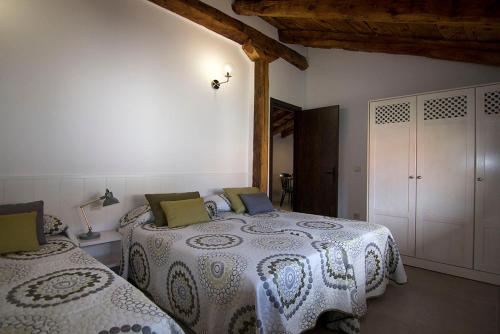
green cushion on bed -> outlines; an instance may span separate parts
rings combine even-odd
[[[153,214],[155,219],[154,222],[156,226],[163,226],[168,225],[168,222],[161,206],[160,207],[160,202],[165,201],[175,201],[189,199],[200,198],[199,192],[188,192],[184,193],[177,193],[155,194],[144,194],[149,203]]]
[[[37,234],[37,211],[33,212],[3,215],[0,215],[0,254],[24,251],[31,251],[39,249],[39,244]]]
[[[243,213],[247,210],[244,204],[239,196],[241,194],[252,194],[260,192],[259,188],[253,187],[245,187],[241,188],[223,188],[224,191],[231,204],[232,209],[236,213]]]
[[[208,213],[204,206],[204,202],[202,198],[198,198],[194,199],[190,199],[174,201],[162,201],[160,203],[168,222],[168,226],[172,228],[211,221],[210,220]]]

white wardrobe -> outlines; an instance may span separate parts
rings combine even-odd
[[[373,101],[369,105],[369,116],[368,201],[369,221],[387,226],[394,236],[407,263],[449,273],[496,283],[500,281],[500,84],[495,84]]]

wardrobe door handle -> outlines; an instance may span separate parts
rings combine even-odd
[[[422,176],[417,176],[417,179],[422,179]]]
[[[415,176],[411,175],[410,174],[409,179],[414,179],[414,177]]]
[[[483,179],[482,177],[478,177],[477,180],[478,181],[480,182],[484,180]]]

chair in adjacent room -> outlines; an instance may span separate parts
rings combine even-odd
[[[280,207],[282,207],[286,196],[288,196],[288,200],[291,206],[293,202],[293,177],[291,174],[285,173],[281,173],[280,176],[282,191],[280,203]]]

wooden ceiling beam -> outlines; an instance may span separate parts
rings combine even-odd
[[[431,0],[409,1],[387,0],[338,0],[334,1],[328,0],[234,0],[232,7],[236,13],[242,15],[251,15],[271,17],[307,18],[322,19],[359,20],[363,21],[401,23],[426,23],[483,24],[500,25],[500,2],[496,0]]]
[[[279,33],[281,41],[285,43],[298,44],[309,47],[324,48],[336,48],[356,51],[389,53],[394,54],[405,54],[422,56],[441,59],[493,65],[500,65],[500,43],[494,42],[459,41],[445,40],[423,39],[416,40],[411,38],[391,36],[387,36],[364,34],[350,34],[325,31],[285,30],[280,30]]]
[[[243,50],[250,60],[254,61],[261,60],[268,61],[266,62],[270,63],[277,59],[278,57],[270,55],[255,47],[253,44],[251,39],[248,39],[242,46]]]
[[[278,119],[273,120],[273,125],[272,123],[273,128],[276,128],[290,121],[293,121],[294,117],[294,114],[290,112]]]
[[[286,130],[290,128],[293,128],[294,124],[294,120],[292,119],[290,119],[285,122],[277,126],[273,126],[272,131],[273,136],[277,134],[281,133]]]
[[[173,12],[207,28],[243,46],[250,40],[253,47],[261,50],[265,50],[266,54],[276,58],[282,58],[303,71],[309,66],[306,58],[297,52],[238,20],[198,0],[148,0],[156,4],[161,7]]]
[[[294,131],[294,127],[293,126],[289,128],[288,128],[281,132],[281,137],[284,138],[285,138],[290,135],[293,135]]]

